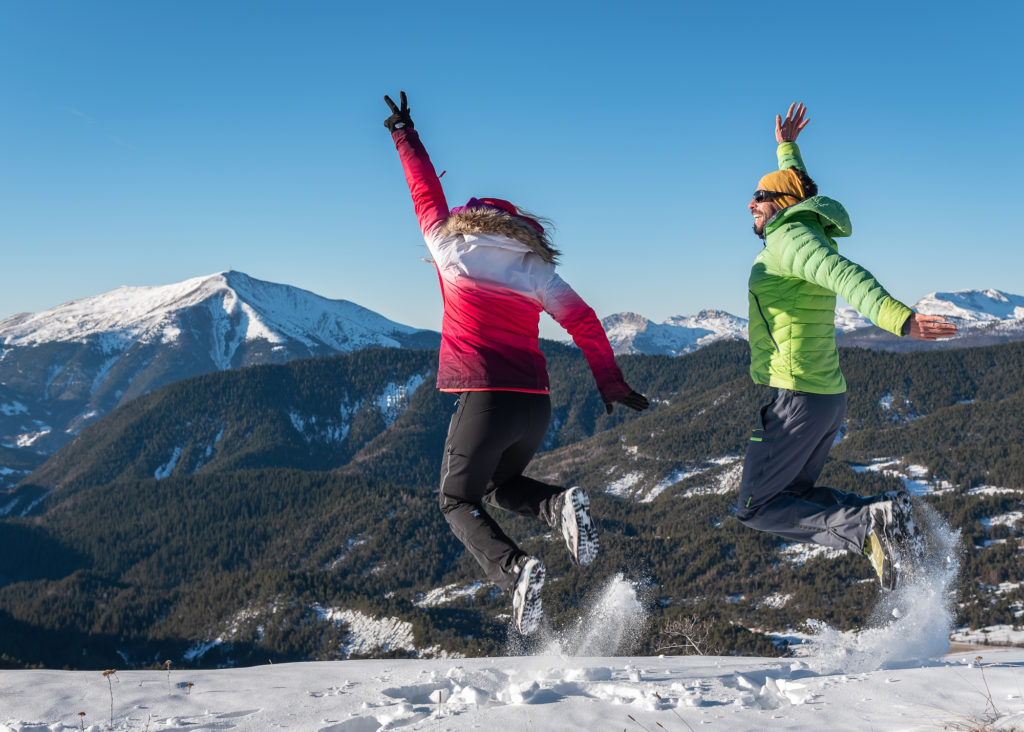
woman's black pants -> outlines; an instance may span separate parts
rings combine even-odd
[[[470,391],[460,393],[457,410],[451,421],[446,441],[441,471],[440,507],[453,532],[483,568],[488,578],[507,591],[516,581],[514,564],[524,553],[502,530],[485,509],[484,503],[555,524],[551,511],[551,498],[565,490],[521,475],[546,435],[551,410],[549,395],[504,391]]]

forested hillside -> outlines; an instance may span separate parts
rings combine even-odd
[[[40,665],[92,668],[158,665],[210,665],[393,654],[497,653],[508,643],[508,600],[481,579],[435,507],[439,455],[455,399],[433,389],[435,352],[372,348],[347,355],[217,373],[182,381],[140,397],[88,427],[0,502],[0,662],[13,666]],[[879,592],[862,557],[811,553],[743,527],[731,516],[745,441],[766,391],[749,383],[746,343],[722,342],[682,357],[621,356],[626,379],[651,397],[652,409],[639,415],[620,408],[606,416],[584,360],[574,348],[545,343],[552,379],[553,424],[531,474],[589,488],[603,546],[598,561],[585,572],[571,566],[560,540],[546,526],[501,514],[500,523],[549,566],[543,601],[553,624],[566,627],[607,577],[620,572],[645,582],[652,620],[636,652],[652,653],[672,639],[665,633],[672,620],[697,617],[720,652],[784,652],[786,643],[772,636],[813,617],[847,629],[863,623]],[[1024,576],[1017,536],[1024,477],[1024,343],[956,351],[899,354],[850,349],[841,354],[851,393],[848,424],[821,481],[839,488],[872,492],[898,487],[911,475],[923,497],[963,531],[964,551],[957,610],[963,624],[1014,623],[1024,595],[1016,585]],[[377,623],[378,635],[367,641],[367,624]]]

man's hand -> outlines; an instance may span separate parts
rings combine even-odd
[[[647,398],[635,391],[631,391],[629,395],[615,401],[639,412],[649,407],[649,402]],[[613,403],[605,403],[607,414],[611,414],[613,410]]]
[[[934,340],[953,337],[957,331],[957,326],[940,316],[925,315],[914,313],[905,321],[902,331],[904,335],[921,340]]]
[[[384,99],[393,113],[384,122],[384,124],[392,133],[398,129],[406,128],[413,129],[414,126],[410,116],[410,112],[407,101],[406,93],[401,90],[400,95],[401,107],[397,106],[389,96],[385,95]]]
[[[789,142],[795,142],[799,134],[808,123],[810,119],[803,119],[807,109],[803,104],[791,103],[784,121],[780,115],[776,115],[776,126],[775,135],[778,143]]]

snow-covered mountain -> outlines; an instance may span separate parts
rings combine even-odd
[[[370,310],[344,300],[331,300],[295,287],[257,280],[239,272],[227,271],[170,285],[146,287],[122,287],[101,295],[69,302],[40,313],[15,315],[0,322],[0,342],[4,348],[32,346],[53,342],[96,343],[108,353],[122,352],[137,344],[155,343],[174,344],[200,328],[209,334],[206,355],[220,369],[245,366],[253,343],[266,343],[271,351],[304,350],[303,355],[351,351],[370,346],[402,346],[422,331],[393,322]]]
[[[944,341],[928,342],[897,337],[866,323],[863,327],[848,329],[836,338],[839,345],[896,351],[962,348],[1024,340],[1024,297],[992,289],[932,293],[920,299],[912,306],[914,310],[923,314],[943,316],[957,324],[959,332],[955,338]]]
[[[969,327],[997,325],[1007,328],[1021,328],[1024,323],[1024,296],[1010,294],[997,290],[964,290],[945,293],[935,293],[925,296],[914,305],[915,309],[922,313],[940,315],[956,320]]]
[[[328,299],[299,288],[257,280],[240,272],[228,271],[169,285],[148,287],[122,287],[108,293],[69,302],[43,312],[15,315],[0,322],[0,444],[7,448],[26,449],[42,454],[54,452],[88,423],[134,397],[170,382],[204,373],[262,363],[279,363],[297,358],[336,354],[373,346],[436,348],[439,335],[402,325],[349,301]]]
[[[901,339],[878,329],[850,305],[837,306],[835,318],[837,341],[840,345],[891,350],[908,350],[958,348],[1020,340],[1024,340],[1024,297],[991,289],[932,293],[918,300],[913,306],[916,312],[945,316],[957,324],[961,332],[955,339],[934,343]],[[636,313],[625,312],[606,317],[601,321],[616,354],[644,354],[681,355],[726,338],[747,338],[747,320],[720,310],[703,310],[695,316],[672,316],[659,325]]]
[[[0,488],[13,484],[74,436],[81,428],[126,401],[172,381],[206,373],[261,363],[278,363],[297,358],[348,352],[371,346],[437,348],[439,334],[403,326],[349,301],[328,299],[298,288],[257,280],[239,272],[227,271],[170,285],[150,287],[123,287],[101,295],[72,301],[43,312],[15,315],[0,322]],[[965,290],[927,295],[915,304],[916,311],[949,316],[960,326],[961,334],[947,342],[929,343],[898,338],[873,327],[849,306],[836,309],[838,344],[890,350],[967,347],[1024,339],[1024,297],[993,290]],[[628,311],[607,317],[602,322],[616,353],[683,355],[722,339],[746,337],[747,320],[723,311],[707,309],[694,316],[673,316],[658,324]]]
[[[677,356],[694,351],[718,340],[734,338],[746,338],[747,321],[720,310],[703,310],[694,316],[673,316],[661,323],[655,323],[640,315],[627,312],[608,316],[601,321],[616,354],[653,354]]]
[[[748,320],[721,310],[706,309],[693,316],[676,315],[660,323],[655,323],[641,315],[628,312],[614,314],[603,319],[602,323],[616,354],[643,354],[676,356],[692,352],[709,344],[724,339],[747,339]],[[836,309],[836,332],[844,333],[868,326],[870,322],[850,306],[841,306]]]

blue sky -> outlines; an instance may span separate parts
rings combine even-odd
[[[1019,171],[1024,170],[1021,28],[1021,4],[979,2],[950,7],[929,3],[628,3],[311,2],[0,0],[0,318],[129,285],[166,284],[230,268],[358,303],[405,324],[438,329],[441,311],[436,276],[427,264],[396,154],[382,122],[388,112],[381,96],[407,90],[414,119],[454,205],[475,194],[507,198],[556,221],[563,275],[601,315],[630,310],[656,320],[713,306],[746,316],[746,277],[759,245],[746,205],[758,178],[775,167],[774,117],[796,99],[807,103],[811,121],[799,143],[820,190],[847,206],[855,231],[840,250],[872,271],[896,297],[910,303],[932,291],[990,287],[1024,294]],[[548,320],[542,332],[553,337],[559,329]]]

